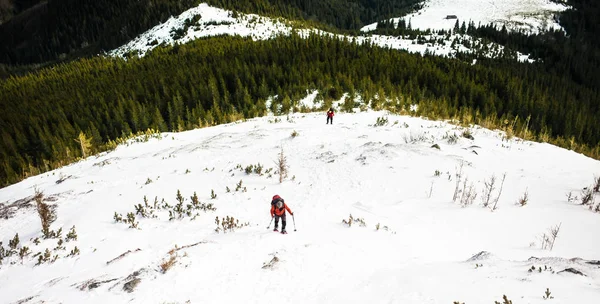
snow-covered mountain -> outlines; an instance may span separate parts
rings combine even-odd
[[[235,35],[243,37],[250,37],[255,40],[261,40],[273,38],[279,35],[288,35],[295,33],[307,38],[310,34],[327,35],[360,43],[367,43],[393,49],[404,50],[412,53],[429,54],[448,57],[454,57],[457,52],[472,53],[486,44],[483,55],[489,57],[496,57],[506,50],[503,45],[485,42],[481,39],[462,34],[430,34],[419,37],[375,35],[349,36],[333,34],[320,30],[304,28],[284,19],[274,19],[253,14],[236,13],[207,5],[203,3],[182,13],[151,29],[124,45],[106,54],[110,56],[122,56],[133,53],[142,56],[160,44],[172,45],[176,43],[185,43],[201,37],[207,37],[223,35]],[[532,61],[527,54],[516,52],[515,59],[521,61]],[[456,40],[461,43],[452,43]]]
[[[492,23],[500,27],[505,26],[509,30],[523,30],[527,32],[534,33],[550,29],[562,29],[557,20],[557,13],[567,10],[568,6],[555,0],[488,0],[484,1],[476,0],[426,0],[421,9],[414,13],[393,20],[396,24],[400,18],[411,24],[411,28],[425,30],[452,29],[455,25],[456,21],[468,23],[472,21],[476,24],[486,25]],[[361,28],[366,32],[371,31],[377,27],[377,22]]]
[[[0,265],[0,303],[454,303],[495,303],[505,295],[515,303],[544,303],[547,288],[553,303],[596,303],[600,297],[600,246],[596,231],[600,231],[599,194],[594,192],[594,176],[600,172],[600,162],[548,144],[530,142],[476,126],[464,128],[443,122],[367,110],[359,113],[336,113],[332,125],[326,125],[325,113],[274,115],[207,128],[140,138],[116,149],[0,189],[0,239],[5,250],[12,243],[14,253]],[[63,228],[61,238],[43,239],[33,196],[36,189],[44,194],[43,202],[55,207],[57,219],[49,228],[53,231]],[[271,231],[270,200],[274,194],[282,196],[295,215],[287,217],[288,236]],[[277,169],[281,150],[288,166],[288,176],[280,184]],[[550,245],[543,236],[551,237],[550,229],[559,228],[557,237]],[[590,207],[581,205],[582,192],[591,195]],[[73,227],[78,237],[67,242],[67,234]],[[32,253],[18,257],[24,245]],[[10,242],[18,232],[20,242]],[[310,96],[302,103],[314,104]]]

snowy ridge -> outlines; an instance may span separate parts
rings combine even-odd
[[[468,23],[472,21],[477,25],[484,25],[492,23],[501,27],[505,25],[508,30],[523,30],[530,33],[535,33],[551,29],[562,29],[556,19],[556,13],[566,10],[568,6],[549,0],[488,0],[484,1],[476,0],[426,0],[422,8],[416,12],[403,17],[391,19],[396,23],[402,19],[409,23],[413,29],[450,30],[455,26],[456,21]],[[376,29],[378,23],[374,23],[361,28],[362,31],[367,32]]]
[[[423,54],[427,53],[440,56],[454,57],[457,52],[474,53],[473,48],[466,47],[462,44],[455,44],[451,42],[457,38],[469,45],[483,45],[483,40],[466,35],[459,34],[445,35],[432,34],[423,36],[420,40],[416,38],[378,35],[370,35],[354,37],[334,34],[319,30],[311,29],[294,29],[290,22],[283,20],[277,20],[252,14],[238,14],[234,19],[233,12],[209,6],[204,3],[183,13],[176,17],[172,17],[168,21],[153,28],[126,44],[108,53],[109,56],[123,56],[133,51],[141,56],[161,44],[185,43],[201,37],[207,37],[223,35],[235,35],[245,37],[250,37],[255,40],[263,40],[272,38],[278,35],[290,35],[293,31],[306,38],[309,34],[327,35],[360,43],[371,43],[378,46]],[[482,56],[495,57],[504,51],[504,47],[494,43],[489,43],[487,52]],[[520,61],[531,61],[528,55],[516,52],[516,59]],[[172,32],[176,29],[182,29],[183,33],[180,37]],[[191,24],[186,25],[186,20],[190,20]]]
[[[600,296],[600,248],[595,231],[600,231],[600,214],[564,197],[566,193],[578,194],[600,171],[600,162],[551,145],[524,141],[517,138],[504,139],[504,133],[474,126],[469,129],[473,139],[463,137],[465,129],[448,123],[367,110],[359,113],[336,113],[333,125],[325,125],[325,113],[295,114],[278,117],[270,116],[180,133],[165,133],[146,142],[136,142],[0,189],[0,240],[5,248],[17,232],[21,241],[15,250],[27,245],[32,253],[21,259],[18,254],[5,258],[0,268],[0,303],[13,303],[29,299],[33,303],[360,303],[491,303],[502,300],[504,294],[515,303],[545,303],[544,292],[549,287],[555,303],[595,304]],[[54,231],[63,226],[63,238],[74,225],[79,237],[58,247],[57,239],[40,239],[40,221],[30,200],[35,188],[44,192],[49,204],[56,206],[57,220],[50,226]],[[178,189],[189,206],[194,192],[206,210],[194,209],[193,214],[170,220],[168,209],[145,207],[146,218],[133,205],[149,203],[176,205]],[[288,215],[287,236],[271,231],[269,203],[274,193],[282,196],[295,215]],[[458,175],[479,194],[470,205],[452,201]],[[497,210],[482,207],[484,184],[496,175]],[[273,168],[281,146],[286,154],[290,172],[281,185]],[[562,227],[552,250],[541,248],[540,236],[559,223]],[[221,220],[229,215],[239,220],[240,227],[227,233],[217,232],[216,216]],[[115,212],[124,216],[132,211],[138,229],[114,220]],[[36,253],[47,249],[58,259],[37,266]],[[524,207],[515,203],[527,190],[530,199]],[[314,105],[315,92],[308,92],[303,105]],[[507,175],[500,195],[498,190],[503,173]],[[595,204],[600,204],[600,194],[594,193]],[[81,253],[68,257],[75,246]],[[350,221],[350,213],[354,219],[350,227],[341,221]],[[582,273],[564,271],[571,268]],[[255,169],[261,163],[260,175]]]

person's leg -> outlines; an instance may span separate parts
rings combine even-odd
[[[278,228],[279,219],[280,217],[276,215],[275,216],[275,224],[274,229],[277,230]]]
[[[285,231],[286,223],[286,215],[285,213],[281,216],[282,222],[282,232]]]

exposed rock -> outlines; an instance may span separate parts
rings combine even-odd
[[[137,248],[137,249],[133,251],[129,250],[126,252],[125,252],[119,256],[105,263],[107,264],[107,265],[112,263],[116,261],[121,259],[127,255],[133,252],[137,252],[142,250],[139,248]]]
[[[89,284],[88,289],[94,289],[99,287],[100,285],[117,280],[116,277],[115,279],[111,279],[102,281],[95,281]]]
[[[485,251],[480,251],[482,252],[477,253],[467,260],[468,262],[475,261],[488,260],[494,256],[489,252]]]
[[[567,272],[572,273],[577,275],[586,276],[585,274],[578,270],[573,268],[568,268],[558,272],[559,273]]]
[[[14,304],[22,304],[26,303],[30,301],[37,296],[31,296],[17,301],[15,302],[12,303]]]
[[[437,144],[435,144],[431,146],[431,148],[435,148],[439,150],[441,150],[440,146]]]
[[[139,278],[135,278],[129,281],[124,284],[123,289],[124,290],[129,293],[133,292],[134,290],[141,281],[141,279]]]
[[[264,263],[264,266],[263,264],[262,269],[271,269],[279,262],[279,258],[276,256],[274,256],[268,263]]]

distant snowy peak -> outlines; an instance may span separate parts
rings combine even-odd
[[[207,37],[223,35],[250,37],[255,40],[264,40],[273,38],[280,35],[289,35],[295,32],[302,37],[307,37],[311,34],[326,35],[355,42],[361,44],[365,43],[398,50],[405,50],[411,53],[430,54],[447,57],[454,58],[458,52],[467,53],[477,53],[483,56],[491,58],[502,56],[506,51],[503,46],[492,43],[486,43],[479,39],[460,34],[444,35],[439,34],[421,35],[420,37],[375,35],[353,36],[338,35],[315,29],[293,27],[291,22],[284,19],[275,19],[252,14],[242,14],[210,6],[204,3],[182,13],[147,31],[128,43],[107,53],[111,56],[122,57],[133,52],[141,57],[160,44],[172,45],[176,43],[186,43],[202,37]],[[520,61],[531,61],[528,55],[515,52],[514,59]]]
[[[176,42],[181,43],[185,43],[202,37],[206,37],[224,35],[237,35],[245,37],[251,37],[255,40],[263,40],[279,34],[290,34],[291,27],[277,20],[252,14],[240,14],[236,16],[233,12],[209,6],[208,4],[203,3],[198,6],[190,9],[184,12],[178,16],[172,17],[165,22],[149,30],[128,43],[108,53],[111,56],[122,56],[131,51],[137,51],[139,55],[143,56],[146,52],[163,43],[171,45]]]
[[[492,23],[500,26],[505,25],[510,30],[523,30],[532,33],[550,29],[562,29],[557,20],[557,14],[569,8],[568,6],[549,0],[489,0],[485,1],[477,0],[426,0],[422,9],[406,16],[392,19],[396,24],[401,18],[410,23],[411,28],[425,30],[429,29],[436,30],[447,30],[453,28],[457,20],[467,23],[472,22],[483,25]],[[373,31],[377,26],[377,22],[361,28],[363,32]]]

